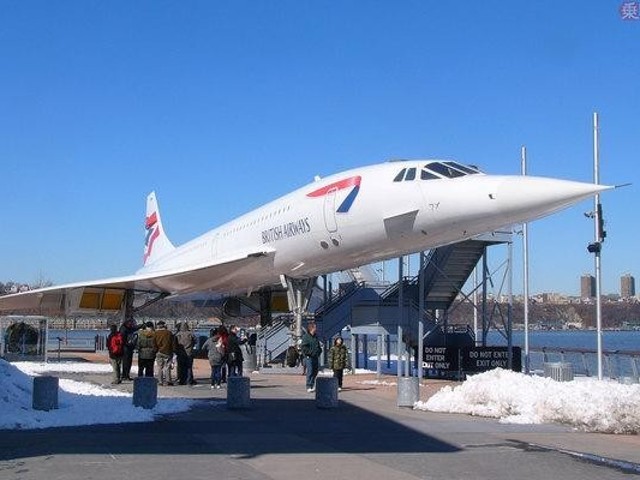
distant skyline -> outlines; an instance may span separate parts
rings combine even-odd
[[[592,181],[592,112],[601,114],[601,183],[634,185],[602,195],[608,235],[603,250],[603,293],[620,291],[620,275],[640,272],[637,223],[639,171],[635,166],[640,134],[640,96],[635,93],[640,74],[636,51],[640,41],[640,21],[623,18],[620,1],[583,3],[540,1],[437,3],[420,0],[334,3],[284,0],[277,2],[222,1],[214,2],[45,2],[4,2],[0,19],[0,151],[2,207],[0,214],[0,279],[32,283],[43,277],[57,284],[129,274],[141,267],[145,197],[156,189],[167,233],[176,245],[313,180],[313,177],[395,158],[449,158],[476,165],[491,173],[519,174],[521,145],[527,145],[529,174]],[[582,214],[593,209],[593,201],[530,224],[530,292],[560,292],[579,295],[581,274],[593,271],[593,257],[585,248],[593,239],[593,223]],[[514,292],[522,292],[520,240],[514,243]]]

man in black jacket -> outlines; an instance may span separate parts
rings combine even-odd
[[[303,335],[300,347],[302,355],[304,359],[306,378],[306,382],[307,392],[311,392],[315,391],[315,381],[318,373],[319,365],[319,357],[322,351],[322,348],[320,342],[316,336],[317,328],[315,322],[310,322],[307,326],[307,332]]]
[[[232,326],[229,334],[227,350],[227,360],[229,371],[229,376],[243,376],[242,367],[244,359],[240,345],[242,343],[238,336],[238,326]]]
[[[124,352],[122,360],[122,380],[132,380],[130,376],[130,372],[132,364],[133,356],[137,343],[137,331],[145,325],[138,326],[133,318],[127,318],[120,328],[119,331],[122,335],[124,343]]]

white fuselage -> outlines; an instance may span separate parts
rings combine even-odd
[[[351,170],[318,180],[221,226],[177,248],[140,270],[139,274],[158,272],[228,258],[239,252],[274,249],[273,263],[236,272],[228,290],[254,289],[263,286],[279,283],[282,275],[293,277],[309,277],[342,270],[463,240],[511,224],[530,220],[544,216],[590,196],[605,188],[590,184],[536,177],[498,176],[477,173],[451,178],[421,178],[421,173],[430,160],[384,163]],[[403,169],[406,173],[415,168],[414,174],[398,181]]]

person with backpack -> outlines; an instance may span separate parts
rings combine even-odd
[[[224,364],[225,354],[225,349],[223,339],[213,328],[210,332],[210,336],[204,344],[202,348],[208,351],[208,357],[211,368],[211,389],[221,389],[222,373],[222,369]]]
[[[285,355],[285,362],[287,367],[293,368],[298,365],[300,359],[300,355],[298,350],[295,346],[291,345],[287,348]]]
[[[110,333],[107,337],[106,343],[109,354],[110,363],[113,370],[112,384],[120,384],[122,381],[122,363],[124,352],[124,340],[121,333],[118,330],[117,325],[113,324],[110,327]]]
[[[138,366],[138,377],[146,376],[147,377],[154,377],[154,365],[156,356],[155,335],[155,331],[153,323],[149,321],[144,324],[144,329],[137,336]]]
[[[132,365],[134,351],[137,345],[137,332],[143,325],[138,326],[133,318],[128,318],[123,323],[119,330],[124,340],[124,354],[122,360],[122,372],[121,379],[131,381],[130,372]]]

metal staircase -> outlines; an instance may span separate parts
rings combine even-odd
[[[370,286],[366,283],[354,283],[315,311],[315,320],[318,327],[318,335],[324,339],[328,339],[336,335],[347,325],[351,324],[351,311],[354,306],[363,303],[380,302],[380,289],[375,287]]]
[[[376,284],[380,283],[380,279],[371,265],[365,265],[359,267],[353,268],[346,271],[346,272],[352,280],[360,284],[365,283]]]
[[[475,267],[482,256],[486,245],[484,241],[469,240],[436,249],[431,252],[425,266],[424,280],[425,309],[430,310],[441,309],[445,310],[449,308],[471,275]]]
[[[452,304],[471,274],[484,252],[487,242],[480,240],[469,240],[431,250],[428,254],[423,268],[424,274],[424,294],[426,310],[447,310]],[[403,280],[403,295],[418,302],[419,294],[419,275]],[[398,299],[399,283],[395,283],[380,295],[386,300]]]
[[[263,329],[258,333],[256,346],[257,350],[257,358],[258,365],[266,365],[284,353],[290,344],[291,332],[291,327],[293,319],[292,315],[283,315],[274,320],[272,325]]]

